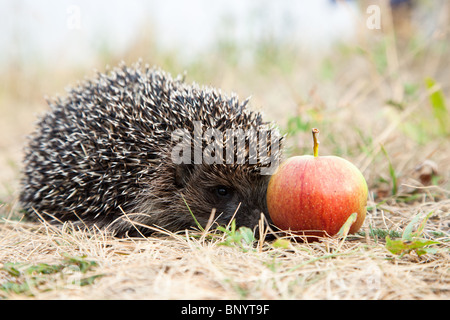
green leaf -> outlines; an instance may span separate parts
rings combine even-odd
[[[426,224],[426,223],[433,213],[433,211],[430,211],[426,216],[421,222],[419,226],[416,231],[416,232],[413,233],[413,237],[417,237],[421,235],[423,232],[424,228]]]
[[[253,234],[253,230],[247,227],[240,227],[238,230],[242,237],[242,239],[246,244],[250,245],[256,240]]]
[[[337,234],[338,236],[342,237],[346,237],[348,234],[351,227],[356,220],[357,218],[357,213],[355,212],[348,217],[346,221],[341,227]]]
[[[411,241],[401,239],[397,240],[393,240],[388,236],[386,236],[386,244],[385,246],[391,253],[402,256],[411,252],[411,251],[415,251],[419,256],[423,254],[428,253],[437,252],[434,250],[429,250],[433,248],[427,248],[425,247],[434,244],[438,244],[439,242],[431,240],[423,239],[418,239]]]
[[[391,239],[388,234],[385,239],[386,240],[386,244],[385,246],[387,250],[394,254],[400,255],[406,248],[405,244],[403,240],[391,240]]]
[[[421,237],[427,221],[433,213],[433,210],[424,217],[420,214],[416,215],[405,228],[402,235],[402,238],[397,240],[391,240],[388,234],[385,239],[386,239],[386,243],[385,247],[392,253],[402,256],[411,252],[411,251],[415,251],[418,256],[428,253],[433,254],[437,252],[437,248],[429,248],[428,246],[435,244],[439,244],[441,242],[426,239]],[[414,227],[420,220],[420,224],[414,232]]]
[[[236,224],[234,218],[228,227],[218,226],[217,229],[225,234],[224,241],[217,245],[223,245],[233,247],[231,246],[236,246],[240,248],[245,252],[249,250],[245,247],[250,247],[255,240],[256,240],[251,229],[246,227],[241,227],[236,231]]]
[[[278,239],[271,245],[275,248],[277,248],[288,249],[290,245],[290,241],[285,239]]]
[[[421,218],[419,214],[415,216],[404,229],[402,236],[402,240],[412,241],[413,233],[413,229],[415,225],[420,219]]]
[[[411,221],[405,228],[403,232],[402,239],[405,240],[412,241],[414,237],[419,237],[422,233],[424,228],[427,221],[431,216],[433,212],[434,211],[429,212],[426,217],[422,219],[422,221],[419,226],[415,232],[413,232],[413,229],[416,223],[420,221],[421,217],[422,218],[420,214],[416,215]]]

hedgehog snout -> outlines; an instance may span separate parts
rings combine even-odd
[[[267,210],[258,208],[242,208],[242,212],[238,211],[236,215],[236,223],[238,227],[244,226],[253,229],[259,225],[261,219],[265,220],[264,221],[264,224],[269,224],[269,226],[272,222],[268,214],[267,215]]]

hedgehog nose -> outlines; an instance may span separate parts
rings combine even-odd
[[[256,222],[255,225],[258,225],[261,218],[264,219],[264,223],[269,225],[273,223],[268,212],[266,208],[264,211],[259,209],[254,209],[252,213],[252,216],[255,217]]]
[[[264,213],[265,218],[267,222],[266,223],[270,225],[274,223],[273,222],[268,212],[268,211]]]
[[[256,222],[253,228],[254,230],[254,234],[257,239],[259,239],[262,235],[260,228],[260,220],[263,219],[264,226],[262,231],[264,235],[263,236],[266,240],[274,238],[273,237],[272,233],[268,232],[270,233],[265,232],[267,226],[269,226],[273,224],[269,214],[268,215],[267,209],[264,211],[256,209],[253,212]]]

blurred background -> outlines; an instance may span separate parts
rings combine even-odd
[[[23,148],[38,116],[48,109],[45,98],[64,94],[67,87],[123,61],[133,63],[140,59],[145,63],[159,66],[175,75],[186,72],[186,81],[222,88],[224,92],[236,92],[242,100],[252,95],[251,107],[265,113],[267,119],[278,123],[281,130],[287,134],[287,155],[311,153],[311,127],[321,128],[321,154],[334,154],[347,158],[360,167],[367,179],[374,199],[396,196],[409,201],[420,199],[417,187],[436,186],[430,195],[434,199],[448,196],[450,169],[450,118],[449,114],[450,84],[450,2],[445,0],[337,1],[201,0],[129,1],[85,0],[0,0],[0,185],[0,205],[10,208],[16,208]]]

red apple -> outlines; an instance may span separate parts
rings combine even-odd
[[[350,228],[349,233],[357,232],[365,220],[368,191],[367,183],[361,172],[350,162],[342,158],[334,156],[318,156],[318,144],[317,137],[319,130],[313,128],[314,150],[314,156],[307,155],[291,157],[281,164],[270,180],[267,191],[267,204],[270,216],[274,224],[282,230],[290,230],[294,232],[302,231],[308,235],[335,235],[353,212],[357,214],[356,220]]]

